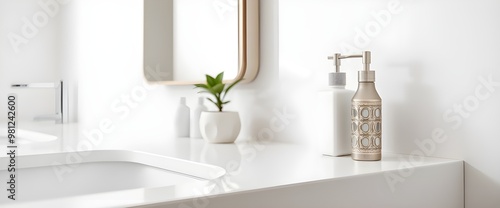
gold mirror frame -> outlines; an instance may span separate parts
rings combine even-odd
[[[241,83],[249,83],[255,79],[259,70],[259,52],[260,48],[259,29],[259,0],[238,0],[238,51],[239,55],[238,66],[239,67],[238,72],[235,78],[231,80],[224,80],[225,83],[233,82],[237,80],[242,79]],[[205,83],[205,80],[193,81],[172,80],[162,81],[148,80],[145,73],[144,77],[149,84],[170,85],[189,85],[201,83]],[[142,65],[146,67],[146,63]]]

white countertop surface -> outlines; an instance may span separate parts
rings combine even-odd
[[[457,160],[425,157],[419,158],[418,162],[408,163],[415,160],[407,155],[403,155],[384,153],[382,161],[368,162],[353,161],[350,157],[334,157],[324,156],[313,148],[307,148],[297,144],[292,144],[272,142],[265,143],[253,142],[237,142],[233,144],[207,144],[203,139],[183,138],[170,138],[158,136],[158,138],[145,140],[140,138],[128,139],[124,142],[115,141],[111,142],[101,142],[91,147],[95,149],[116,149],[141,151],[215,165],[225,168],[227,173],[212,191],[192,190],[172,197],[160,194],[165,191],[160,188],[145,190],[131,190],[112,193],[105,193],[36,203],[59,204],[70,203],[74,201],[87,201],[95,199],[102,206],[113,206],[136,205],[165,201],[172,201],[201,196],[270,188],[324,180],[334,180],[339,178],[392,170],[407,169],[409,164],[413,167],[430,166],[440,164],[457,162]],[[39,124],[31,125],[24,125],[28,128],[32,127],[41,132],[55,134],[62,138],[48,144],[37,146],[19,146],[19,155],[30,154],[37,154],[73,151],[78,150],[78,146],[84,142],[88,142],[87,138],[82,136],[78,126],[74,124],[55,125],[49,124],[46,128]],[[103,203],[97,199],[109,198],[110,194],[123,199],[131,199],[134,194],[143,196],[146,191],[153,197],[143,197],[137,200],[121,201],[106,200],[109,203]],[[6,157],[2,152],[1,157]]]

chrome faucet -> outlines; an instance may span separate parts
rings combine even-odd
[[[55,89],[55,114],[35,116],[34,121],[53,120],[57,123],[64,123],[68,122],[67,107],[67,99],[65,93],[64,84],[62,80],[61,81],[52,83],[39,83],[17,84],[12,84],[11,87],[14,88],[34,88],[41,89],[45,88],[50,89]]]

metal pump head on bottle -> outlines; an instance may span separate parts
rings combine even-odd
[[[340,72],[341,60],[343,59],[358,58],[362,58],[362,62],[364,66],[364,67],[363,71],[360,71],[358,75],[359,75],[359,80],[365,82],[371,82],[372,79],[374,81],[375,74],[374,76],[374,71],[370,71],[371,57],[371,52],[369,51],[365,51],[361,54],[351,55],[342,55],[339,53],[335,53],[334,56],[329,56],[328,59],[330,60],[334,60],[335,65],[336,69],[336,72]]]
[[[339,63],[336,61],[334,62],[335,66],[335,72],[330,72],[329,75],[329,86],[345,86],[346,84],[346,73],[344,72],[340,72],[340,63]],[[328,57],[329,60],[333,60],[335,58],[331,56]],[[340,56],[340,54],[335,54],[335,57]],[[337,60],[336,57],[335,60]]]
[[[358,72],[358,81],[361,82],[374,82],[375,80],[375,72],[370,70],[371,58],[371,52],[369,51],[363,51],[363,53],[358,55],[342,55],[339,53],[335,53],[334,56],[329,56],[328,59],[330,60],[334,60],[335,67],[336,71],[335,73],[342,73],[340,72],[341,60],[343,59],[356,58],[362,58],[363,68],[363,70]],[[330,75],[330,80],[335,79],[336,75],[332,72]],[[330,81],[330,85],[332,85],[332,81]],[[344,82],[345,80],[345,74],[344,76]]]
[[[364,67],[363,71],[359,71],[358,74],[358,81],[361,82],[374,82],[375,80],[375,71],[371,71],[370,69],[371,59],[371,52],[369,51],[364,51],[362,55],[362,62],[364,66]]]

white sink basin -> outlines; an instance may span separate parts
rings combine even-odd
[[[38,132],[21,129],[17,129],[16,142],[19,145],[31,144],[40,143],[50,142],[55,140],[59,137],[52,135]],[[0,128],[0,145],[9,145],[7,135],[7,131],[5,127],[4,128]]]
[[[175,196],[175,191],[179,190],[178,185],[198,183],[219,178],[225,174],[225,170],[219,167],[163,156],[140,152],[121,150],[101,150],[95,151],[20,156],[16,157],[17,165],[16,203],[4,197],[0,198],[0,207],[4,204],[13,205],[20,202],[32,202],[38,200],[43,200],[103,193],[115,192],[134,189],[144,189],[158,187],[173,187],[171,193]],[[2,157],[0,161],[0,178],[4,181],[8,179],[8,173],[7,169],[8,158]]]

